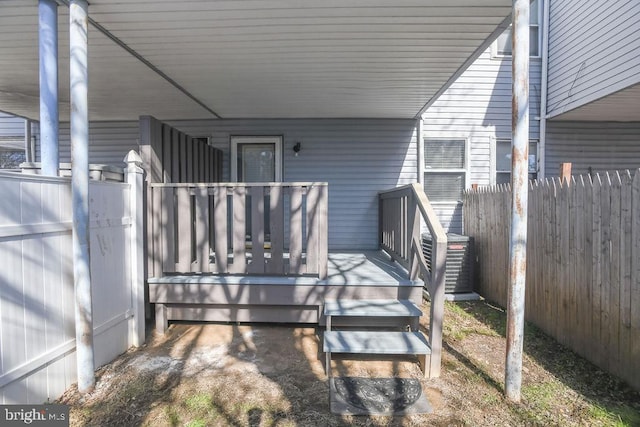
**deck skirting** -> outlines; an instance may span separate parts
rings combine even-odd
[[[420,306],[422,300],[423,282],[407,280],[398,265],[376,253],[330,254],[330,276],[323,280],[307,276],[297,277],[283,276],[176,275],[148,279],[149,301],[156,305],[156,316],[163,326],[171,320],[309,323],[325,324],[322,309],[325,301],[336,300],[367,300],[386,299],[409,300]]]

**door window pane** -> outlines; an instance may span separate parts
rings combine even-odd
[[[238,144],[238,172],[239,180],[243,182],[275,182],[275,144]]]

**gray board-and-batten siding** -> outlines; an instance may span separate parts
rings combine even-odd
[[[214,146],[224,152],[223,180],[229,180],[230,135],[278,135],[283,137],[283,180],[289,182],[303,182],[316,181],[329,183],[329,249],[333,251],[354,250],[372,250],[378,248],[378,192],[417,181],[417,145],[415,120],[397,119],[227,119],[218,120],[168,121],[166,122],[193,137],[210,137]],[[128,150],[137,149],[139,134],[139,122],[90,122],[90,163],[121,164]],[[70,161],[68,123],[61,123],[60,152],[61,163]],[[297,142],[301,142],[301,150],[298,156],[294,155],[293,147]]]

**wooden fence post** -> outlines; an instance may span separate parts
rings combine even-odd
[[[561,183],[567,182],[568,185],[570,185],[572,172],[572,163],[561,163],[560,166],[559,174]]]

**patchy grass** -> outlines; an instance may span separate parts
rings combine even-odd
[[[558,343],[533,325],[526,323],[525,328],[523,369],[522,404],[506,403],[510,410],[525,424],[538,425],[581,425],[640,426],[640,394],[632,390],[623,382],[601,370]],[[447,343],[453,348],[461,347],[460,353],[467,355],[477,369],[475,373],[503,389],[504,363],[504,337],[506,329],[506,316],[503,309],[484,302],[464,302],[460,303],[447,303],[447,317],[445,322],[449,323],[451,337],[463,336],[462,341],[454,340]],[[478,322],[500,336],[501,345],[498,352],[495,348],[489,350],[492,357],[481,358],[481,352],[488,350],[482,346],[487,342],[478,335],[492,336],[482,332],[475,336],[466,332],[470,329],[466,324]],[[494,398],[489,398],[488,403],[495,403]]]
[[[442,373],[439,379],[422,379],[423,389],[434,409],[432,414],[397,417],[336,416],[330,413],[328,387],[318,346],[320,331],[310,328],[261,325],[173,325],[165,337],[157,337],[141,350],[131,351],[98,372],[96,392],[84,397],[71,389],[60,402],[71,405],[71,426],[97,425],[188,426],[396,426],[465,426],[561,425],[566,426],[640,426],[640,395],[615,378],[605,373],[548,337],[537,328],[526,324],[523,369],[522,403],[507,402],[503,393],[505,312],[484,302],[446,303]],[[334,372],[340,375],[422,377],[414,359],[388,358],[382,362],[368,357],[354,360],[337,358]],[[427,319],[423,319],[423,329],[428,326]]]

